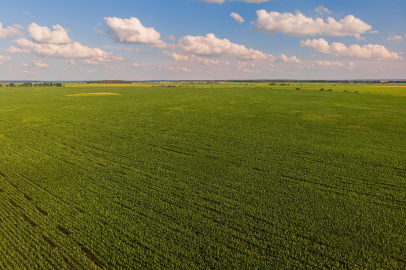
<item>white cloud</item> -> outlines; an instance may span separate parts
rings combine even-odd
[[[76,65],[75,61],[71,59],[67,60],[65,60],[66,62],[72,65]]]
[[[26,67],[29,65],[26,63],[22,63],[21,66]]]
[[[168,67],[167,70],[171,72],[180,72],[178,71],[187,72],[192,72],[190,69],[178,67]]]
[[[257,50],[249,49],[243,45],[235,44],[226,39],[221,39],[217,38],[214,34],[210,33],[205,36],[186,36],[182,38],[178,41],[177,47],[183,51],[189,53],[205,56],[224,57],[235,57],[240,59],[249,60],[264,60],[272,56],[263,53]]]
[[[30,15],[30,13],[26,11],[22,12],[28,15]]]
[[[138,67],[141,65],[137,63],[133,63],[128,66],[134,67]]]
[[[240,23],[246,22],[245,21],[239,14],[232,12],[231,11],[230,17],[231,17],[236,21]]]
[[[313,19],[304,15],[298,10],[296,14],[288,13],[271,12],[269,13],[264,10],[258,10],[257,13],[256,29],[269,34],[282,33],[292,36],[312,36],[316,35],[331,36],[354,36],[357,34],[361,34],[372,29],[372,27],[352,15],[349,15],[339,21],[337,21],[331,17],[327,18],[327,22],[320,18]]]
[[[162,53],[166,56],[173,58],[174,61],[187,62],[192,62],[203,65],[217,65],[221,64],[228,65],[230,64],[230,62],[211,59],[201,57],[197,57],[194,55],[183,55],[175,53],[172,53],[165,51]]]
[[[175,53],[172,53],[165,51],[162,53],[166,56],[168,56],[172,58],[176,61],[187,61],[192,60],[192,57],[191,56],[183,55]]]
[[[375,58],[379,60],[383,59],[388,60],[402,60],[403,58],[396,53],[388,51],[384,46],[380,45],[374,45],[370,44],[362,46],[354,44],[348,47],[341,43],[332,43],[330,46],[327,41],[323,39],[315,39],[311,40],[310,39],[300,42],[302,47],[309,47],[323,53],[336,55],[337,57],[352,58]]]
[[[323,6],[320,6],[316,8],[315,11],[321,14],[326,13],[331,14],[332,12],[327,8]]]
[[[103,31],[98,29],[94,27],[93,30],[100,35],[104,35],[104,32]]]
[[[22,32],[21,34],[20,29],[24,29],[21,25],[17,24],[14,24],[14,26],[8,26],[7,28],[3,28],[1,21],[0,23],[0,39],[3,39],[10,38],[16,35],[22,35]]]
[[[318,66],[325,67],[343,67],[344,65],[343,63],[336,61],[331,61],[323,60],[325,61],[316,60],[315,62]]]
[[[378,34],[380,32],[376,30],[374,30],[369,32],[372,34]]]
[[[356,67],[355,63],[353,62],[349,62],[348,65],[347,69],[351,69],[350,70],[354,69],[354,67]]]
[[[42,61],[38,60],[33,60],[32,63],[33,66],[38,67],[44,68],[45,67],[52,67],[48,65]]]
[[[177,39],[172,35],[168,36],[167,38],[173,41],[174,41]]]
[[[130,48],[122,46],[118,46],[104,45],[104,48],[114,49],[121,50],[129,51],[133,51],[133,48]]]
[[[79,67],[79,68],[81,72],[93,73],[97,72],[97,69],[85,68]]]
[[[37,43],[56,44],[68,44],[74,42],[68,36],[68,30],[63,28],[59,25],[53,25],[52,27],[55,31],[51,31],[48,27],[36,25],[38,24],[34,23],[33,23],[28,26],[28,30],[33,41]]]
[[[31,53],[27,50],[23,49],[14,47],[14,46],[9,47],[11,48],[4,50],[10,53],[16,54],[25,53]]]
[[[77,42],[70,44],[63,45],[49,44],[40,44],[32,42],[26,39],[21,38],[13,41],[19,48],[14,47],[10,47],[7,51],[13,53],[32,53],[42,57],[59,58],[89,58],[93,60],[100,61],[120,61],[124,58],[115,56],[113,53],[108,53],[98,48],[91,48],[84,46]]]
[[[99,65],[100,63],[96,61],[90,59],[86,59],[81,62],[85,65]]]
[[[395,36],[391,37],[388,37],[387,40],[398,42],[401,42],[403,38],[401,37],[403,36]]]
[[[361,37],[361,35],[359,34],[355,34],[354,37],[358,40],[366,40],[366,38],[365,37]]]
[[[142,25],[138,18],[132,17],[129,19],[124,19],[113,17],[106,17],[104,18],[110,28],[109,31],[112,35],[115,41],[121,43],[147,44],[153,47],[160,48],[164,48],[168,45],[160,39],[161,35],[155,29],[151,27],[147,28]]]
[[[7,56],[0,55],[0,65],[4,64],[5,62],[11,59],[11,57],[7,57]]]
[[[41,75],[41,74],[37,72],[28,71],[24,70],[26,71],[21,71],[21,73],[30,74],[38,76]]]
[[[282,55],[276,58],[276,62],[293,63],[301,63],[302,61],[298,59],[297,58],[296,56],[288,57],[286,55],[282,54]]]

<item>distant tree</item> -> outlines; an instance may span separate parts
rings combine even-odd
[[[2,87],[2,84],[0,84],[0,87]]]
[[[11,87],[15,87],[15,84],[14,83],[10,83],[9,86]]]

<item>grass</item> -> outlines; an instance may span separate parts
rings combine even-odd
[[[0,88],[0,269],[236,269],[285,269],[289,268],[340,269],[405,269],[406,253],[406,100],[401,88],[383,88],[384,94],[366,94],[374,85],[351,88],[346,85],[331,86],[333,91],[318,91],[321,85],[283,86],[232,84],[191,86],[186,85],[174,88],[150,87],[96,87],[80,86],[60,88],[41,87]],[[118,93],[122,95],[67,97],[68,93],[93,93]],[[296,91],[297,86],[308,91]]]
[[[122,95],[118,93],[102,92],[99,92],[95,93],[70,93],[65,96],[103,96],[108,95],[106,96],[115,95]]]

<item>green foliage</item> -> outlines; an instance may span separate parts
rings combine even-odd
[[[140,87],[97,87],[35,88],[0,88],[0,269],[311,269],[406,269],[406,260],[406,100],[404,96],[362,94],[362,87],[359,94],[344,93],[341,84],[331,92],[319,92],[321,85],[303,85],[300,92],[291,86],[249,86],[244,83],[189,86],[144,88]],[[70,97],[68,93],[88,93],[92,91],[118,93],[123,95]],[[356,89],[345,86],[352,93]]]

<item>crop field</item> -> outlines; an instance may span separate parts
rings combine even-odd
[[[299,269],[406,269],[406,86],[401,84],[391,85],[299,84],[277,85],[244,83],[205,85],[177,83],[175,87],[141,83],[133,85],[67,85],[63,88],[49,87],[0,87],[0,269]]]

